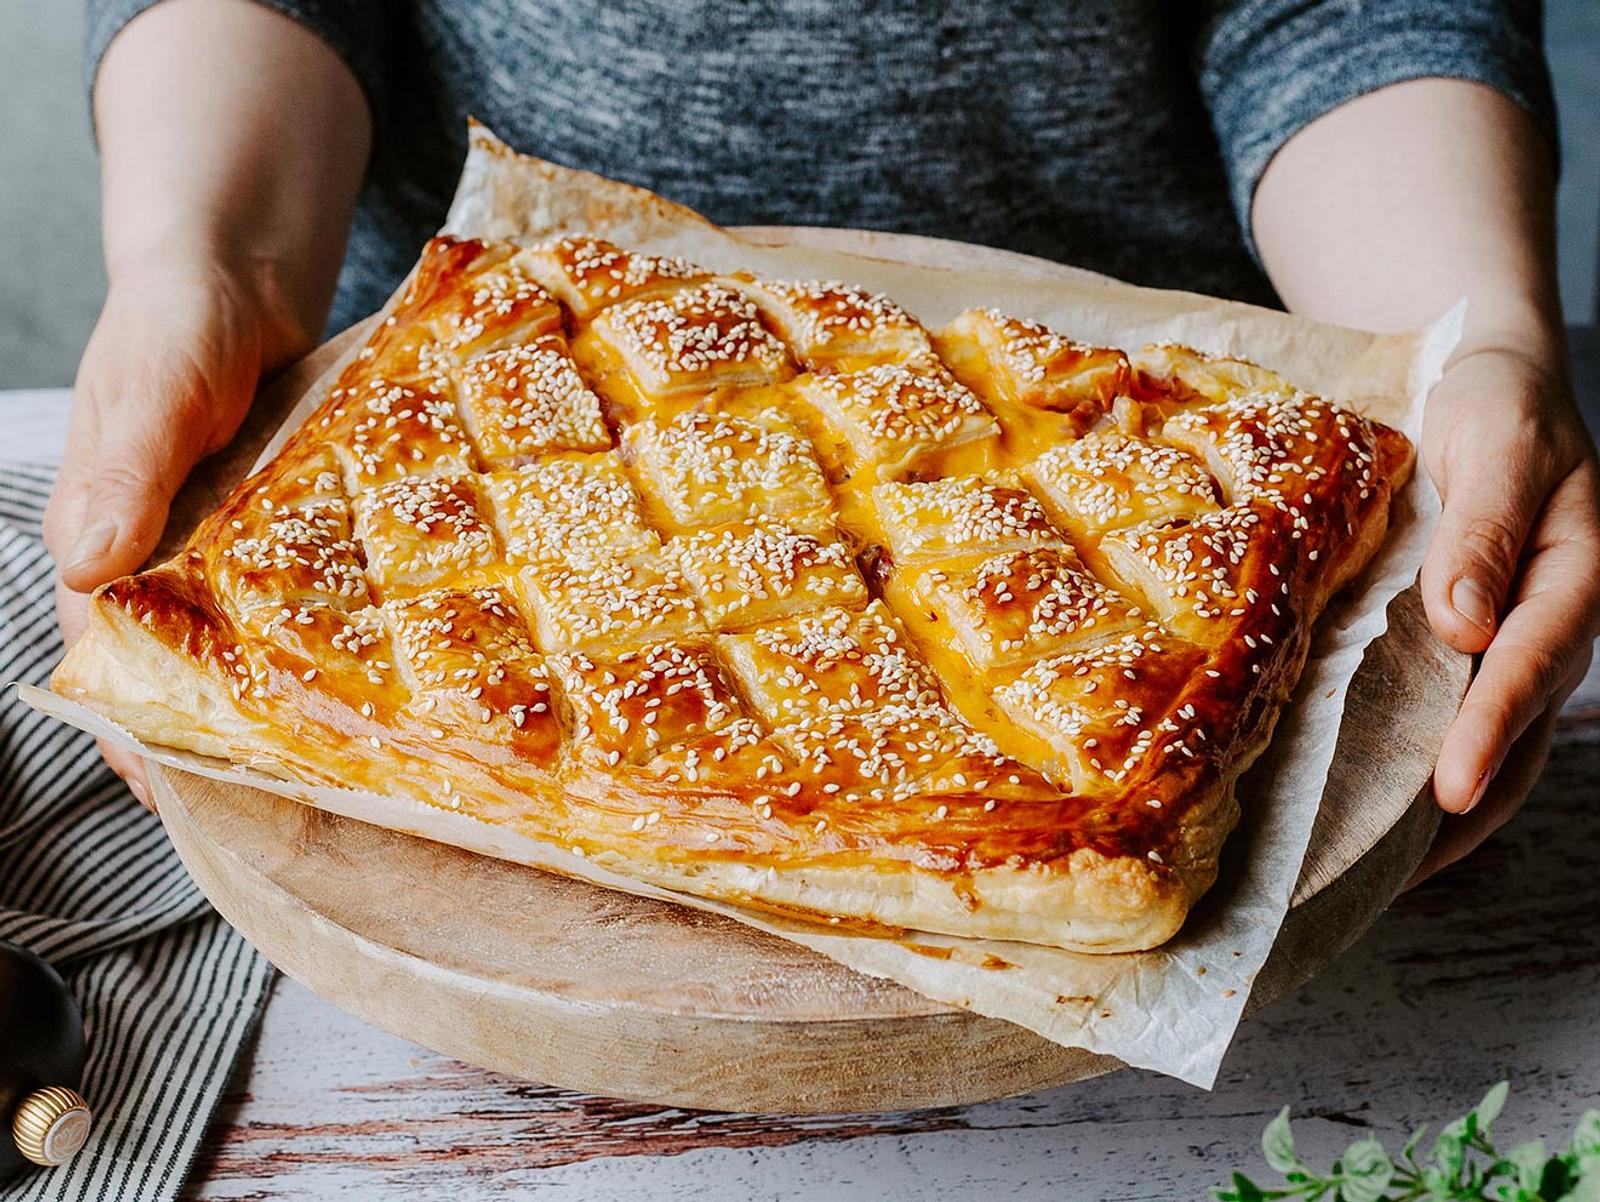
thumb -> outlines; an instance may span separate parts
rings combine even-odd
[[[80,382],[78,404],[85,411],[80,433],[76,416],[53,506],[63,515],[77,514],[57,522],[52,547],[64,585],[80,592],[141,567],[159,542],[164,529],[171,500],[197,460],[234,431],[249,396],[223,395],[181,351],[131,373],[125,363],[114,387],[93,376]]]

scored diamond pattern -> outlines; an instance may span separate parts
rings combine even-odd
[[[559,562],[576,555],[649,553],[660,547],[660,537],[647,523],[640,500],[619,456],[607,453],[590,456],[555,457],[510,471],[491,473],[485,480],[500,520],[507,556],[512,564]]]
[[[809,441],[789,421],[770,417],[756,419],[701,413],[685,413],[664,423],[647,419],[627,429],[622,439],[637,468],[643,491],[669,520],[685,526],[699,526],[765,514],[776,517],[800,511],[826,509],[833,501]]]
[[[559,336],[549,335],[539,340],[472,357],[462,367],[459,379],[461,408],[478,451],[488,466],[501,467],[531,461],[543,453],[562,450],[599,451],[611,446],[610,434],[603,420],[600,400],[583,381]]]
[[[982,811],[1086,794],[1129,830],[1139,809],[1177,804],[1147,782],[1198,762],[1215,776],[1244,737],[1236,691],[1292,654],[1285,617],[1321,605],[1314,563],[1351,536],[1364,505],[1387,488],[1374,425],[1249,364],[1162,346],[1131,359],[993,309],[973,309],[932,334],[899,304],[840,282],[766,282],[572,236],[536,248],[434,239],[401,302],[345,370],[303,432],[205,527],[210,579],[225,609],[279,658],[247,645],[226,652],[241,703],[270,706],[332,674],[374,686],[359,707],[375,748],[395,713],[412,722],[406,733],[497,766],[511,780],[631,772],[657,790],[754,789],[747,821],[792,842],[841,840],[859,808],[926,797],[925,825],[974,795]],[[604,817],[688,843],[699,802]]]

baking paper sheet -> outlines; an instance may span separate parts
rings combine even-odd
[[[931,956],[893,940],[781,919],[631,881],[572,854],[454,811],[347,790],[310,787],[257,770],[141,744],[105,719],[61,697],[24,687],[21,696],[38,708],[170,766],[292,797],[337,813],[641,895],[717,912],[812,949],[858,971],[894,980],[937,1000],[1022,1025],[1046,1038],[1209,1087],[1289,906],[1337,743],[1346,692],[1368,644],[1385,630],[1388,603],[1414,580],[1439,512],[1438,497],[1421,471],[1396,500],[1390,538],[1356,586],[1322,620],[1296,696],[1280,720],[1272,747],[1241,786],[1242,830],[1252,850],[1216,888],[1221,902],[1202,903],[1181,933],[1159,950],[1099,957],[1032,945],[917,934],[916,945],[950,949],[949,959]],[[472,147],[444,232],[532,241],[563,232],[590,232],[636,248],[680,255],[717,270],[747,269],[778,278],[835,277],[885,292],[933,327],[972,305],[994,305],[1085,341],[1133,349],[1148,341],[1170,340],[1254,360],[1305,386],[1419,437],[1423,400],[1458,339],[1462,306],[1414,335],[1376,336],[1198,295],[1132,287],[1097,275],[1015,255],[997,269],[994,253],[923,238],[900,243],[937,257],[938,268],[873,258],[873,235],[852,235],[864,253],[843,253],[835,231],[826,250],[789,231],[778,246],[757,230],[737,237],[651,194],[606,179],[515,155],[481,127],[473,126]],[[267,457],[321,398],[315,389],[296,408]]]

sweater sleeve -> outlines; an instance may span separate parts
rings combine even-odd
[[[385,26],[381,13],[384,0],[251,0],[300,23],[333,50],[354,74],[366,97],[375,125],[383,112],[384,78],[381,66]],[[91,91],[101,61],[113,38],[134,18],[162,0],[86,0],[85,85]]]
[[[1477,82],[1495,88],[1529,112],[1548,139],[1554,155],[1557,145],[1554,104],[1543,48],[1539,0],[1232,0],[1215,5],[1198,41],[1198,78],[1228,170],[1232,202],[1252,255],[1256,254],[1249,219],[1254,192],[1272,156],[1301,128],[1345,102],[1391,84],[1424,77],[1445,77]]]

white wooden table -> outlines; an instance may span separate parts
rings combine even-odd
[[[188,1190],[209,1199],[566,1198],[902,1200],[1002,1196],[1020,1200],[1198,1198],[1236,1166],[1262,1170],[1256,1144],[1263,1124],[1284,1103],[1295,1107],[1302,1144],[1324,1159],[1369,1128],[1398,1143],[1413,1124],[1455,1116],[1502,1076],[1514,1083],[1502,1133],[1563,1141],[1579,1111],[1600,1100],[1600,675],[1596,670],[1567,706],[1550,766],[1523,816],[1465,863],[1401,899],[1368,936],[1317,980],[1245,1024],[1211,1094],[1134,1071],[1012,1100],[948,1110],[829,1119],[706,1115],[590,1097],[497,1077],[398,1040],[352,1019],[287,979],[279,979],[249,1058],[240,1065]],[[64,430],[64,393],[0,393],[6,458],[54,454]],[[1596,338],[1582,343],[1580,377],[1600,377]]]

